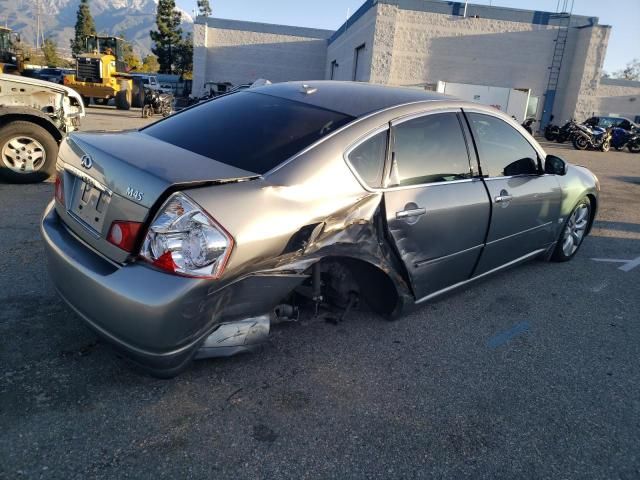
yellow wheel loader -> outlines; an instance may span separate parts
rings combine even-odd
[[[123,49],[124,40],[118,37],[96,36],[87,36],[85,40],[85,53],[79,54],[76,58],[76,73],[64,76],[64,85],[72,88],[78,92],[83,98],[86,107],[92,97],[97,104],[106,104],[110,99],[114,98],[116,107],[121,110],[131,109],[132,103],[133,80],[128,72],[129,68],[124,61]]]
[[[0,73],[20,74],[24,69],[24,53],[19,46],[20,44],[20,36],[8,28],[0,27]]]

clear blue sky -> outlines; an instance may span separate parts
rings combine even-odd
[[[243,0],[210,0],[214,17],[330,29],[337,29],[345,20],[349,12],[353,13],[364,1],[364,0]],[[612,29],[604,67],[609,72],[621,69],[634,58],[640,58],[640,0],[575,0],[573,13],[599,17],[600,24],[612,25]],[[470,3],[527,9],[549,11],[555,12],[558,0],[475,0]],[[178,5],[188,12],[193,12],[197,0],[176,0]]]

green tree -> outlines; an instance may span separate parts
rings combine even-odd
[[[159,73],[174,73],[174,67],[178,51],[182,42],[181,15],[176,9],[175,0],[159,0],[157,8],[156,20],[157,30],[153,30],[149,33],[154,44],[152,51],[157,57],[159,64]]]
[[[139,71],[142,66],[142,62],[139,56],[135,52],[132,43],[126,38],[126,34],[124,32],[120,32],[117,36],[123,39],[123,60],[129,68],[130,71]]]
[[[57,52],[57,46],[53,39],[47,37],[44,42],[41,48],[44,59],[45,65],[55,67],[61,65],[62,61]]]
[[[193,40],[191,35],[189,32],[183,40],[180,43],[177,48],[175,64],[175,73],[179,74],[182,77],[186,77],[190,78],[193,67]]]
[[[634,59],[628,63],[624,69],[613,73],[611,77],[628,80],[640,81],[640,60]]]
[[[81,0],[77,12],[77,18],[75,26],[75,35],[73,39],[71,39],[71,48],[74,56],[84,51],[85,43],[85,36],[96,35],[96,31],[95,24],[90,11],[89,4],[89,0]]]
[[[144,58],[142,62],[142,66],[139,70],[140,72],[151,73],[157,73],[159,69],[159,65],[156,55],[149,54]]]
[[[199,15],[207,17],[211,16],[212,12],[209,0],[197,0],[197,4],[199,12],[198,11]]]

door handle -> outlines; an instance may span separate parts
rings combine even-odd
[[[396,219],[401,219],[413,217],[417,217],[426,214],[426,209],[424,208],[414,208],[396,212]]]
[[[510,201],[513,198],[512,195],[500,195],[495,197],[495,202],[498,203],[502,203]]]

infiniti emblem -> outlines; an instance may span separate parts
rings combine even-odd
[[[93,165],[93,160],[91,156],[86,154],[81,157],[81,165],[86,169],[91,169]]]

